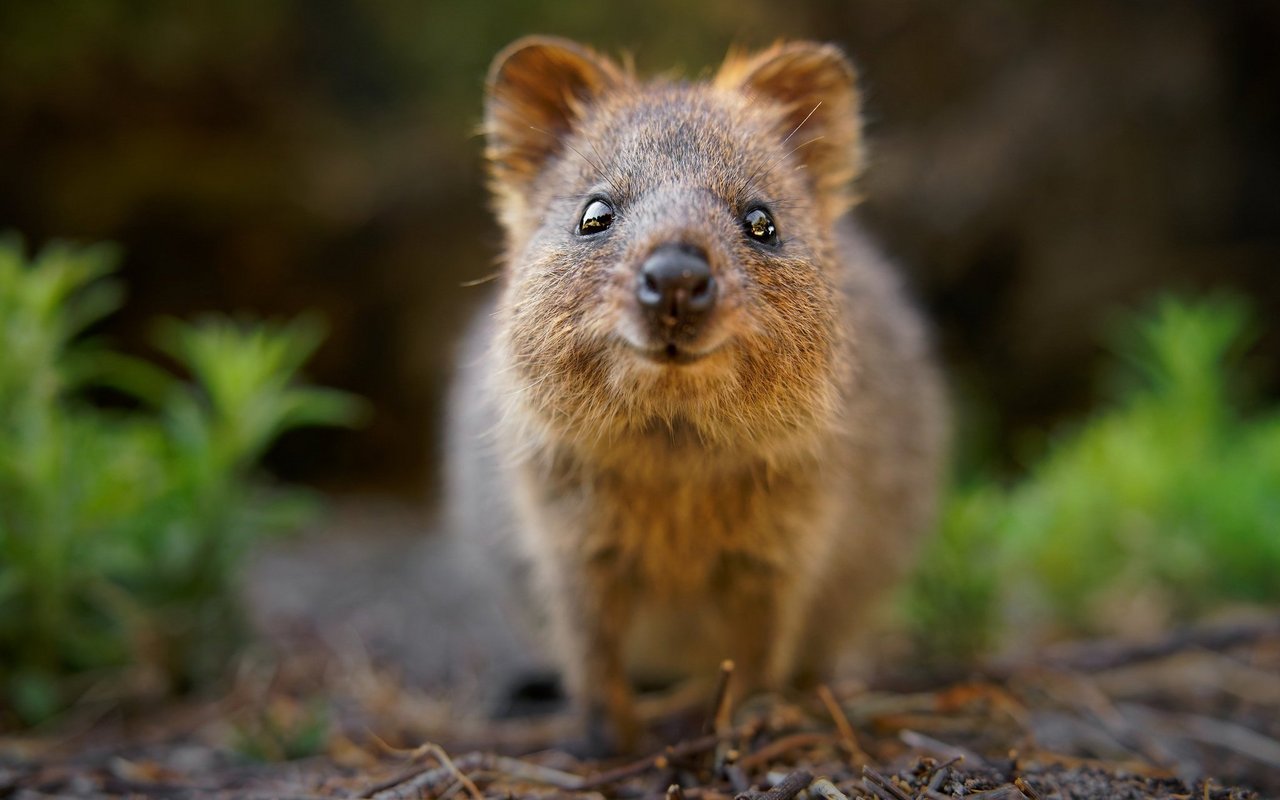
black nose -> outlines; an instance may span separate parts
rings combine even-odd
[[[649,321],[659,333],[669,339],[693,334],[714,304],[716,297],[716,286],[704,252],[698,248],[686,245],[663,245],[653,251],[641,268],[637,288],[637,298]]]

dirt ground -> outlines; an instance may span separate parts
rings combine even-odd
[[[574,756],[572,723],[545,684],[525,682],[524,708],[543,707],[541,715],[494,720],[514,684],[548,672],[521,631],[518,611],[465,567],[439,538],[428,535],[427,515],[406,506],[365,502],[338,508],[323,528],[259,554],[245,585],[264,643],[237,662],[219,696],[123,710],[89,703],[54,729],[0,739],[0,798],[87,797],[407,798],[420,797],[572,797],[906,799],[952,797],[1011,798],[1280,798],[1280,618],[1262,615],[1163,636],[1144,643],[1094,642],[1019,657],[943,679],[886,671],[867,681],[844,680],[812,693],[737,700],[730,671],[718,677],[726,690],[715,705],[675,691],[642,701],[651,732],[643,757],[593,761]]]

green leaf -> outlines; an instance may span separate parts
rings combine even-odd
[[[194,324],[169,321],[160,328],[166,350],[176,356],[193,381],[84,335],[121,303],[121,287],[107,279],[115,261],[114,249],[54,243],[29,260],[15,238],[0,242],[0,407],[0,705],[14,708],[24,721],[39,721],[60,710],[87,672],[99,677],[144,666],[163,671],[172,686],[193,686],[216,678],[244,632],[233,579],[254,542],[298,524],[314,499],[309,493],[266,484],[256,464],[282,432],[303,425],[348,424],[358,417],[359,402],[347,394],[310,386],[300,376],[301,367],[320,342],[322,330],[312,319],[278,324],[213,317]],[[110,386],[145,402],[141,411],[97,408],[80,392],[90,386]]]

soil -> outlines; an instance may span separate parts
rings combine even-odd
[[[642,711],[651,731],[643,757],[592,759],[575,754],[573,725],[548,680],[525,682],[521,708],[546,714],[494,720],[517,678],[546,675],[500,597],[463,591],[458,566],[416,511],[390,504],[343,508],[325,530],[260,555],[248,579],[247,594],[266,644],[234,664],[219,697],[142,705],[87,701],[56,728],[0,738],[0,798],[86,797],[403,798],[719,798],[925,800],[940,798],[1280,798],[1280,616],[1259,615],[1135,642],[1090,642],[992,664],[950,678],[885,672],[869,682],[850,680],[787,696],[735,699],[731,671],[720,676],[726,691],[715,707],[691,701],[678,690],[644,697]]]

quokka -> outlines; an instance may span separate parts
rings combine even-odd
[[[849,213],[864,154],[855,71],[837,47],[809,42],[782,43],[755,54],[732,54],[708,81],[641,80],[631,70],[574,42],[537,37],[519,40],[497,56],[489,73],[484,124],[493,198],[504,242],[499,288],[468,336],[448,418],[449,516],[456,532],[491,552],[516,552],[527,564],[567,688],[596,740],[626,749],[637,741],[633,681],[713,674],[723,658],[736,661],[735,686],[747,690],[808,683],[827,674],[847,639],[865,627],[866,612],[903,573],[934,515],[947,429],[939,373],[920,317],[906,298],[893,269],[860,233]]]

